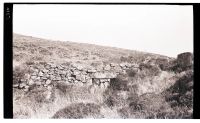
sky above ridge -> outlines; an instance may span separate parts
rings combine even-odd
[[[45,38],[53,40],[70,41],[116,47],[148,52],[174,57],[183,52],[193,52],[193,8],[189,5],[185,6],[173,5],[69,5],[65,4],[57,5],[27,5],[22,5],[18,4],[13,6],[13,32],[25,35],[33,36],[41,38]]]

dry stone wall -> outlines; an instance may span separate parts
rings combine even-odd
[[[94,84],[105,88],[108,86],[111,79],[116,78],[117,75],[123,73],[125,74],[127,69],[134,68],[138,68],[140,67],[136,64],[132,64],[126,63],[117,64],[113,63],[101,66],[91,67],[93,66],[88,66],[80,64],[71,64],[67,65],[61,64],[60,65],[51,63],[43,63],[45,64],[31,65],[28,68],[30,72],[24,74],[24,77],[20,80],[18,84],[12,85],[16,88],[23,89],[27,92],[29,90],[30,86],[34,85],[38,86],[42,86],[46,87],[50,85],[54,85],[59,82],[62,82],[68,84],[89,85],[87,86]]]

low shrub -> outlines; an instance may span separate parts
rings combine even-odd
[[[23,79],[24,75],[29,72],[30,72],[28,68],[25,66],[21,67],[23,66],[16,66],[13,70],[13,84],[16,84],[20,83],[20,79]]]
[[[105,90],[104,97],[104,102],[107,106],[111,108],[111,109],[115,107],[119,107],[127,105],[127,95],[125,95],[127,94],[123,95],[123,91],[111,91],[107,90],[106,92]]]
[[[53,101],[54,101],[55,97],[52,95],[54,94],[52,89],[51,92],[50,91],[50,90],[40,87],[36,87],[28,92],[27,93],[27,97],[30,101],[34,101],[33,102],[38,104],[41,105],[44,103],[49,103]],[[51,93],[50,98],[47,98],[49,93],[50,93]]]
[[[148,64],[141,63],[139,67],[139,69],[142,71],[140,72],[144,74],[144,76],[150,76],[150,77],[159,75],[159,74],[161,71],[159,67],[155,65],[153,65],[146,63]]]
[[[175,84],[168,89],[164,92],[165,98],[166,101],[170,104],[174,111],[173,117],[180,118],[192,118],[192,114],[191,110],[193,110],[193,72],[191,71],[186,71],[185,75],[178,79]]]
[[[127,72],[125,73],[127,73],[129,77],[135,77],[135,76],[137,73],[137,71],[133,69],[129,69],[125,71]]]
[[[30,65],[34,65],[35,64],[34,61],[29,60],[24,63],[29,66]]]
[[[169,69],[170,65],[170,64],[168,60],[169,59],[161,58],[157,58],[155,63],[158,65],[161,70],[165,71]]]
[[[120,59],[121,62],[127,62],[128,60],[128,58],[123,56],[121,56]]]
[[[145,118],[150,119],[157,118],[161,118],[161,119],[169,117],[166,115],[171,112],[172,112],[169,105],[168,104],[161,95],[151,94],[147,94],[137,97],[135,96],[129,99],[130,101],[129,105],[118,110],[118,112],[122,118]]]
[[[101,109],[100,105],[99,105],[92,103],[75,103],[77,104],[72,104],[62,109],[61,109],[55,113],[52,117],[53,118],[64,118],[73,119],[88,118],[100,118],[104,117],[100,114],[100,107]]]
[[[188,66],[184,66],[179,63],[177,59],[171,62],[171,64],[170,69],[169,67],[170,70],[175,72],[178,73],[185,71],[192,70],[193,69],[193,65]]]
[[[44,49],[44,48],[40,50],[39,53],[43,55],[52,55],[53,53],[49,51],[51,50]]]
[[[63,82],[59,82],[54,86],[63,93],[65,93],[72,90],[73,85],[70,85]]]

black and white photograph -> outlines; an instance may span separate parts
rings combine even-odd
[[[193,48],[194,33],[193,26],[193,5],[143,4],[43,4],[13,4],[13,18],[12,51],[13,80],[12,84],[13,114],[13,119],[193,119],[193,65],[194,61]]]

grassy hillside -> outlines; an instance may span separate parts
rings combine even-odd
[[[91,44],[78,43],[66,41],[54,41],[16,34],[13,34],[13,73],[14,83],[18,83],[19,80],[25,76],[25,74],[31,72],[25,69],[31,65],[36,65],[49,62],[57,64],[66,63],[78,63],[90,65],[100,64],[121,63],[126,63],[135,64],[139,67],[136,69],[127,69],[125,74],[120,74],[114,79],[110,83],[106,89],[102,89],[95,86],[82,86],[74,84],[69,85],[65,83],[59,82],[51,86],[45,87],[35,85],[31,87],[30,91],[25,91],[19,88],[13,88],[13,102],[14,118],[96,118],[192,118],[193,104],[193,70],[191,66],[184,67],[180,66],[176,59],[161,55],[111,47],[100,46]]]
[[[17,34],[13,34],[13,47],[14,63],[24,63],[34,61],[34,62],[41,61],[60,63],[65,62],[72,62],[93,63],[103,62],[107,63],[108,62],[119,63],[125,60],[125,61],[139,63],[149,56],[150,57],[154,58],[161,57],[167,58],[169,57],[159,55],[157,54],[153,54],[142,52],[137,51],[118,48],[112,47],[108,47],[91,44],[82,43],[78,43],[67,41],[54,41],[43,39],[33,37],[29,36],[25,36]]]

